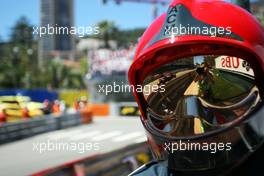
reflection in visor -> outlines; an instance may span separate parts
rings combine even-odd
[[[163,132],[167,135],[173,137],[182,136],[180,137],[197,135],[218,129],[227,125],[243,117],[252,111],[260,102],[259,92],[255,84],[254,72],[246,61],[239,58],[227,56],[196,56],[189,58],[179,59],[171,63],[165,65],[158,69],[144,80],[144,86],[150,86],[157,85],[161,88],[156,91],[143,95],[148,105],[147,114],[149,122],[158,130]]]

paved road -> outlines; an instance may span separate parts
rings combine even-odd
[[[92,155],[106,152],[121,148],[130,144],[141,142],[146,140],[145,134],[139,118],[133,117],[117,117],[115,118],[95,118],[94,124],[85,125],[43,134],[19,141],[3,145],[0,146],[0,154],[1,158],[0,171],[0,176],[19,176],[28,175],[44,169],[52,167],[74,160],[86,157]],[[42,150],[40,154],[40,144],[42,146]],[[49,152],[47,146],[47,145],[49,145]],[[44,152],[45,147],[46,145],[46,149]]]

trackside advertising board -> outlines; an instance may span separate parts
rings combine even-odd
[[[236,57],[228,56],[220,56],[215,59],[215,67],[218,69],[220,69],[233,72],[237,72],[251,76],[254,76],[254,73],[252,69],[248,63],[246,61]]]

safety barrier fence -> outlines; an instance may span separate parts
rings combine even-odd
[[[126,176],[134,170],[140,166],[151,160],[152,158],[151,154],[147,146],[146,142],[142,142],[144,143],[139,143],[128,146],[118,150],[113,151],[108,153],[91,156],[78,160],[66,163],[62,165],[42,171],[38,173],[32,174],[32,176],[73,176],[77,175],[86,176]]]
[[[87,117],[83,118],[85,117],[79,113],[76,113],[72,114],[62,114],[58,116],[50,115],[45,116],[36,118],[21,122],[16,122],[8,124],[4,124],[0,126],[0,144],[11,142],[17,140],[22,139],[33,136],[39,134],[51,131],[62,129],[79,125],[83,123],[87,123],[91,122],[92,118],[90,114],[89,118],[91,118],[87,120]]]
[[[93,115],[102,117],[119,116],[140,116],[138,106],[136,102],[110,102],[112,103],[102,104],[90,104],[89,103],[88,108],[93,114]]]

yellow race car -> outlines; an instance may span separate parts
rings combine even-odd
[[[20,121],[24,119],[31,118],[38,116],[40,116],[44,114],[42,109],[43,109],[44,106],[43,103],[35,102],[30,101],[30,98],[26,96],[0,96],[0,121],[5,122],[9,122]]]

